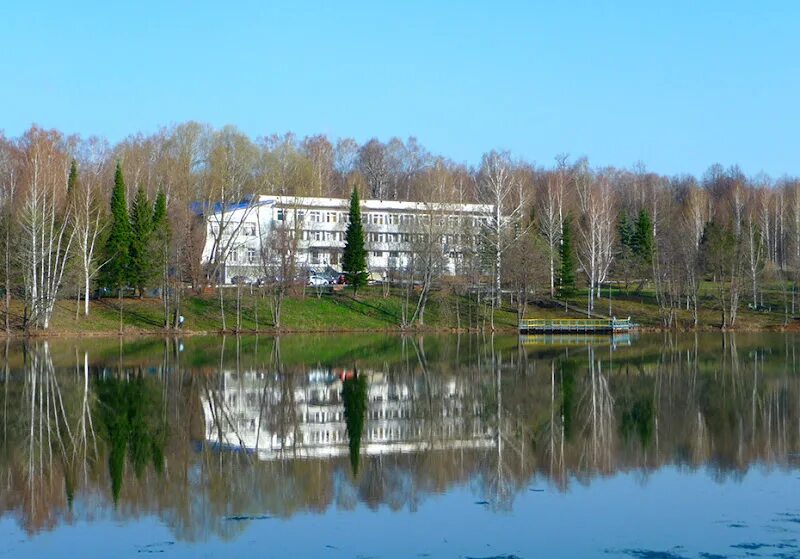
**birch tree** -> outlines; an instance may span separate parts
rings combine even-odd
[[[105,226],[103,219],[103,202],[100,194],[109,161],[108,145],[98,138],[92,138],[83,144],[80,154],[80,163],[79,168],[80,178],[74,191],[71,195],[74,214],[75,244],[82,271],[84,303],[83,308],[85,317],[89,315],[89,304],[92,280],[103,265],[96,262],[97,257],[96,252],[99,238]]]
[[[22,202],[23,259],[26,281],[26,298],[32,324],[36,327],[46,330],[49,326],[75,234],[67,200],[67,182],[70,166],[63,139],[56,131],[46,131],[34,127],[25,133],[19,142],[23,156],[24,172]]]
[[[477,179],[477,198],[484,207],[482,220],[483,234],[487,245],[491,247],[493,262],[493,307],[499,307],[501,300],[502,274],[502,262],[503,254],[523,232],[520,223],[525,208],[526,196],[519,177],[515,176],[513,163],[508,152],[499,152],[493,151],[484,155]],[[492,314],[492,328],[494,326]]]
[[[573,182],[580,209],[578,253],[578,259],[587,277],[588,285],[587,312],[591,314],[594,310],[594,298],[600,296],[600,285],[605,280],[613,259],[615,214],[613,206],[613,193],[606,173],[601,173],[595,181],[585,159],[577,164]]]

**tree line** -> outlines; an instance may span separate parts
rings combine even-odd
[[[178,317],[181,288],[202,289],[214,274],[200,259],[207,233],[194,208],[245,201],[258,194],[347,198],[356,189],[363,198],[426,202],[483,203],[493,208],[481,227],[479,245],[462,255],[457,273],[465,294],[475,293],[494,309],[504,296],[514,301],[523,315],[531,298],[586,296],[586,311],[593,314],[604,287],[614,283],[652,289],[664,326],[675,325],[678,308],[690,310],[696,325],[700,308],[709,304],[720,313],[722,327],[734,327],[741,304],[764,307],[765,284],[779,286],[787,318],[796,311],[795,286],[800,265],[800,179],[793,177],[746,176],[738,167],[711,166],[702,176],[666,176],[648,171],[640,162],[629,168],[592,167],[587,159],[559,155],[549,164],[531,162],[502,151],[488,151],[474,167],[428,152],[415,138],[359,143],[349,138],[333,140],[321,135],[300,138],[290,133],[252,139],[229,125],[218,129],[191,121],[148,134],[134,134],[113,145],[103,138],[73,136],[33,126],[18,137],[0,136],[0,218],[4,256],[0,269],[5,295],[5,328],[10,331],[12,320],[30,328],[48,329],[58,299],[79,299],[76,315],[89,315],[89,297],[99,289],[122,298],[128,288],[137,295],[159,293],[164,303],[165,327]],[[443,258],[432,219],[429,230],[414,243],[415,278],[429,286],[443,283]],[[408,322],[424,321],[424,299],[408,312]],[[713,304],[700,295],[709,285],[715,295]]]

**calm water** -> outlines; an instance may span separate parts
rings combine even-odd
[[[90,340],[5,345],[2,363],[0,465],[0,555],[15,557],[130,557],[153,553],[176,557],[627,557],[638,558],[799,557],[800,549],[800,336],[779,334],[657,335],[618,340],[612,345],[605,339],[565,340],[462,336],[395,337],[378,335],[160,339],[122,342]]]

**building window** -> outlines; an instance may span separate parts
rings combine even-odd
[[[245,223],[243,226],[243,235],[246,236],[256,236],[256,225],[252,223]]]
[[[277,209],[277,220],[280,221],[284,221],[285,219],[285,211],[282,209]]]
[[[320,213],[319,211],[309,211],[309,218],[311,222],[316,223],[321,222],[321,218]]]
[[[248,248],[247,251],[247,259],[248,263],[252,264],[256,263],[256,250],[253,248]]]
[[[337,221],[337,216],[336,212],[327,212],[326,215],[326,222],[332,223],[336,223]]]
[[[397,225],[399,222],[399,216],[396,214],[390,214],[388,217],[388,223],[392,225]]]
[[[374,251],[372,255],[376,258],[382,258],[383,256],[383,252],[381,251]]]
[[[229,254],[229,259],[228,257],[229,262],[233,263],[237,263],[238,261],[238,251],[237,249],[233,249]]]

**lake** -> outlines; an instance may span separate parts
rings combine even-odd
[[[0,555],[15,557],[139,557],[145,553],[176,557],[324,557],[329,558],[452,557],[456,558],[613,557],[654,559],[800,556],[800,336],[792,334],[708,333],[576,338],[456,335],[396,336],[379,334],[216,337],[57,340],[1,343]]]

